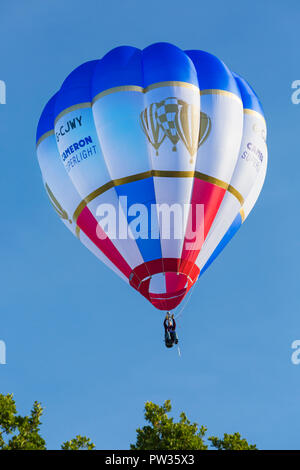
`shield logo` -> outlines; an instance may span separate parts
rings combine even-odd
[[[211,118],[206,114],[200,111],[200,126],[199,123],[199,108],[195,105],[189,104],[182,100],[174,97],[169,97],[157,103],[153,103],[140,114],[140,118],[142,129],[151,145],[155,148],[157,156],[158,154],[158,149],[166,137],[173,145],[172,150],[176,151],[178,142],[181,141],[188,151],[191,157],[190,163],[192,163],[198,149],[205,141],[208,137],[211,131]]]
[[[52,192],[49,187],[47,183],[45,183],[45,188],[49,197],[51,203],[53,207],[58,214],[62,219],[67,220],[71,223],[73,222],[71,221],[73,220],[69,219],[67,212],[65,211],[57,200]]]
[[[150,144],[154,147],[156,151],[156,155],[158,155],[158,150],[160,146],[164,140],[166,136],[163,130],[159,124],[157,120],[157,104],[153,103],[140,114],[140,121],[142,129],[146,136]]]

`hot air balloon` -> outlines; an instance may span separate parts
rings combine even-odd
[[[255,93],[246,81],[232,71],[220,60],[212,54],[199,50],[184,51],[169,43],[156,43],[142,50],[133,47],[123,46],[113,49],[101,59],[87,62],[78,67],[66,78],[58,92],[52,97],[43,110],[37,129],[37,153],[45,187],[52,205],[64,223],[96,256],[160,310],[170,311],[178,306],[199,277],[208,267],[236,232],[253,207],[263,186],[267,165],[266,125],[261,105]],[[117,221],[113,231],[108,229],[110,207]],[[181,231],[175,227],[180,220]]]

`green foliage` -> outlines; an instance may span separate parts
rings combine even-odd
[[[175,424],[172,418],[167,415],[171,410],[171,404],[168,399],[161,407],[151,402],[146,402],[145,407],[145,419],[151,424],[137,429],[137,444],[129,446],[134,450],[187,450],[195,450],[197,449],[204,450],[208,447],[202,442],[207,428],[203,427],[198,429],[198,425],[189,421],[184,413],[181,413],[179,422]]]
[[[250,444],[237,433],[233,434],[224,434],[223,440],[213,436],[207,438],[208,442],[204,442],[207,430],[205,426],[199,427],[197,423],[191,423],[184,412],[181,413],[179,421],[175,423],[173,418],[168,416],[171,410],[171,403],[168,399],[162,406],[148,401],[145,405],[145,419],[149,424],[137,429],[137,442],[129,447],[133,450],[207,450],[210,443],[213,448],[220,450],[256,450],[256,446]],[[29,416],[18,415],[15,402],[12,394],[0,395],[0,450],[46,450],[46,444],[40,433],[41,418],[43,409],[40,403],[35,402]],[[78,435],[72,440],[64,442],[61,446],[61,450],[93,450],[95,446],[90,439],[84,436]]]
[[[64,450],[92,450],[96,447],[95,446],[91,441],[90,439],[84,436],[77,435],[76,438],[73,439],[62,444],[61,449]]]
[[[214,448],[215,448],[219,450],[257,450],[256,445],[251,445],[245,440],[247,439],[242,439],[239,433],[235,433],[231,435],[226,433],[225,432],[223,440],[216,437],[210,437],[208,438],[211,442]]]
[[[4,395],[0,394],[0,449],[5,450],[42,450],[46,449],[44,439],[39,435],[40,427],[40,419],[43,411],[41,406],[38,402],[34,402],[30,415],[23,417],[17,414],[16,406],[12,394]]]
[[[208,446],[204,440],[207,428],[204,426],[199,427],[197,423],[191,423],[182,411],[179,422],[174,422],[173,418],[167,416],[171,409],[171,403],[168,399],[162,406],[150,402],[146,402],[145,407],[145,419],[149,424],[137,429],[137,439],[136,444],[131,444],[130,448],[133,450],[207,450]],[[222,450],[256,450],[256,445],[249,445],[245,439],[242,439],[239,433],[232,434],[225,434],[223,439],[212,437],[207,438],[215,449]]]
[[[36,401],[34,404],[29,416],[22,416],[18,415],[14,399],[12,394],[8,394],[6,395],[0,394],[0,450],[46,450],[46,444],[40,433],[41,418],[43,411],[41,404]],[[76,436],[76,438],[63,444],[61,449],[68,450],[92,450],[95,446],[88,438],[80,436]]]

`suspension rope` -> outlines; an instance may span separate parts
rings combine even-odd
[[[175,317],[174,315],[175,320],[177,320],[182,314],[188,303],[190,299],[195,286],[195,284],[194,284],[191,289],[187,298],[187,302],[186,300],[185,305],[182,306],[181,309],[178,314],[177,313]]]

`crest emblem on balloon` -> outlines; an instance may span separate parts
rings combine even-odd
[[[46,191],[49,197],[51,203],[53,207],[61,219],[68,220],[71,224],[72,222],[71,218],[70,220],[68,214],[63,208],[56,198],[55,197],[53,193],[49,187],[47,183],[46,182],[45,187]]]
[[[159,149],[166,137],[171,142],[173,151],[176,151],[178,142],[181,141],[188,151],[191,157],[190,163],[193,163],[193,158],[197,152],[198,148],[202,145],[209,135],[211,130],[211,118],[206,114],[200,111],[200,128],[198,122],[198,114],[199,110],[197,106],[188,103],[180,99],[173,97],[169,97],[159,102],[153,103],[144,109],[140,115],[140,120],[142,129],[146,136],[149,142],[154,148],[158,157]]]

